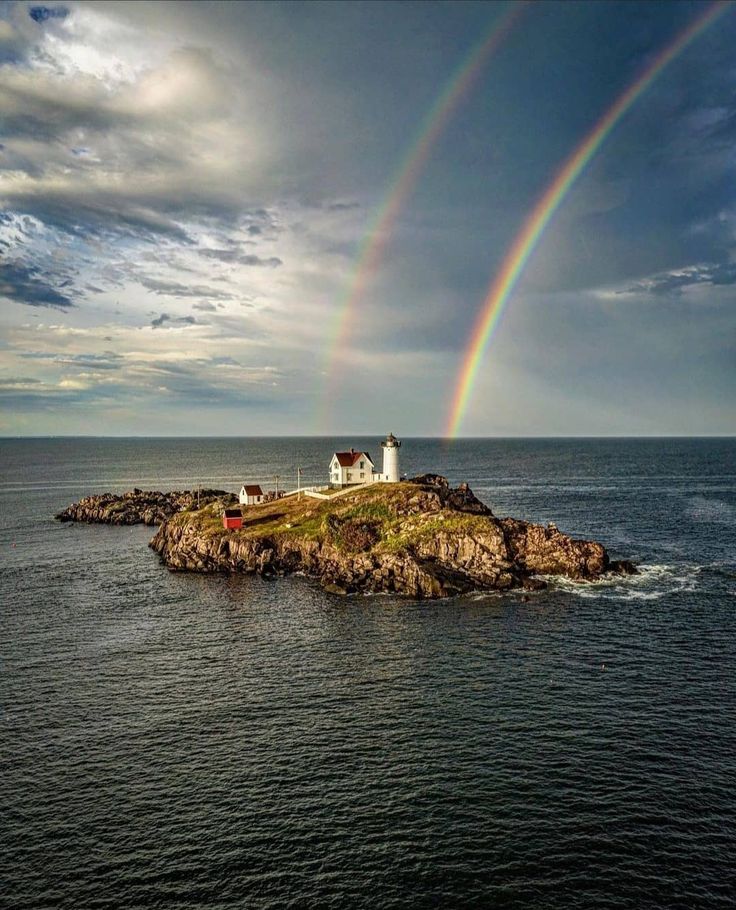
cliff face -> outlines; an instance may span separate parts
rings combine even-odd
[[[65,522],[79,522],[121,525],[143,524],[148,525],[158,525],[178,512],[186,509],[190,509],[198,503],[203,507],[216,502],[225,507],[238,502],[237,498],[233,494],[218,490],[176,491],[165,493],[135,489],[120,495],[108,493],[90,496],[70,505],[67,509],[56,515],[56,519]]]
[[[245,510],[243,530],[227,531],[218,526],[217,506],[176,515],[161,526],[150,544],[170,569],[204,572],[257,572],[265,575],[299,573],[320,579],[326,589],[337,594],[356,591],[397,593],[418,597],[443,597],[472,590],[545,587],[545,582],[535,575],[557,574],[576,579],[594,579],[609,571],[635,571],[630,564],[612,564],[602,544],[572,539],[551,526],[547,528],[509,518],[498,520],[465,484],[452,490],[444,478],[428,474],[411,483],[371,486],[330,502],[286,500]]]

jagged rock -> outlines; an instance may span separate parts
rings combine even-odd
[[[464,484],[453,490],[441,475],[425,475],[407,483],[377,486],[308,508],[288,500],[256,508],[250,528],[247,519],[241,532],[214,529],[211,520],[215,506],[196,512],[180,512],[163,523],[150,543],[170,569],[276,574],[300,573],[317,578],[330,593],[389,592],[420,598],[445,597],[474,590],[543,589],[547,583],[537,575],[563,575],[573,579],[592,580],[608,572],[637,571],[631,562],[612,563],[601,543],[572,539],[553,526],[545,527],[510,518],[498,519]]]
[[[512,560],[531,573],[547,575],[563,575],[573,579],[595,579],[609,569],[609,558],[603,546],[597,542],[573,540],[553,526],[545,527],[506,517],[498,522],[503,530]]]
[[[176,491],[165,493],[154,491],[143,491],[136,488],[120,495],[108,493],[89,496],[73,504],[54,517],[63,522],[78,522],[129,525],[135,524],[158,525],[178,512],[195,507],[198,503],[201,507],[220,500],[224,506],[237,503],[237,496],[222,490]]]
[[[476,497],[467,483],[461,483],[454,489],[450,487],[446,478],[441,475],[431,473],[417,476],[408,482],[425,487],[432,488],[434,497],[441,507],[446,507],[455,511],[475,514],[492,515],[491,509]]]
[[[322,586],[323,590],[327,593],[343,596],[347,595],[348,591],[347,589],[333,582],[323,581]]]
[[[522,587],[526,590],[538,591],[546,589],[549,585],[544,580],[531,576],[527,576],[522,579]]]
[[[433,473],[427,473],[415,476],[409,480],[410,483],[419,485],[425,487],[438,487],[446,489],[449,488],[449,483],[446,477]]]
[[[609,562],[608,571],[616,574],[625,575],[630,575],[639,574],[635,564],[631,561],[627,560],[619,560]]]

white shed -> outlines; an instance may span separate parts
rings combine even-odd
[[[263,498],[264,494],[260,485],[254,485],[244,484],[241,488],[239,495],[239,502],[243,505],[254,505],[263,502]]]

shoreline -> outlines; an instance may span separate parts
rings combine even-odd
[[[473,592],[546,589],[545,576],[560,576],[577,581],[594,581],[606,575],[636,574],[636,567],[626,560],[612,561],[601,543],[569,537],[552,524],[544,526],[512,518],[498,518],[464,483],[453,489],[442,475],[426,474],[405,482],[359,486],[324,501],[295,495],[241,509],[234,495],[220,490],[207,490],[195,491],[156,492],[136,490],[117,496],[106,494],[87,497],[57,515],[57,520],[126,525],[140,523],[160,526],[149,544],[169,570],[202,573],[256,573],[266,576],[300,574],[318,581],[330,594],[383,593],[435,599]],[[222,511],[234,508],[242,518],[242,528],[223,528]]]

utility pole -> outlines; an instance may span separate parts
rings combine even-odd
[[[278,488],[279,476],[277,473],[275,476],[275,488],[276,498],[278,498]]]
[[[297,488],[298,500],[302,499],[301,498],[301,483],[302,469],[298,465],[297,470]]]

